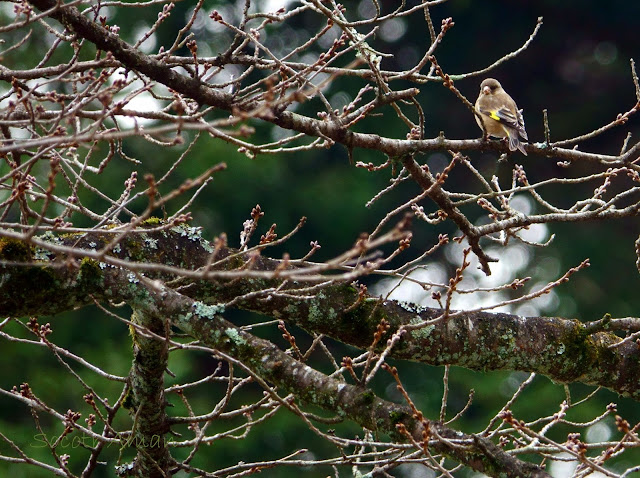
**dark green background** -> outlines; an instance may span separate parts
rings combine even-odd
[[[441,19],[452,16],[456,24],[435,54],[446,73],[459,74],[480,69],[520,46],[529,37],[539,16],[545,17],[541,31],[525,53],[491,71],[524,110],[530,141],[543,141],[542,109],[548,109],[552,141],[588,133],[631,108],[636,101],[628,60],[640,53],[637,33],[640,3],[625,1],[454,1],[430,8],[438,31]],[[345,250],[365,231],[371,231],[387,211],[419,192],[409,182],[368,209],[364,204],[389,182],[390,170],[373,173],[351,166],[344,148],[337,146],[327,150],[291,155],[245,157],[230,145],[204,137],[163,190],[167,191],[222,160],[228,166],[193,204],[193,225],[202,226],[205,239],[227,232],[231,246],[237,246],[242,223],[258,202],[265,212],[256,238],[276,222],[280,236],[292,228],[302,215],[309,217],[306,226],[286,245],[270,252],[276,258],[286,251],[296,258],[305,253],[313,239],[323,245],[315,259],[327,259]],[[612,222],[551,225],[558,238],[549,248],[535,251],[537,262],[552,255],[565,271],[588,257],[592,266],[558,289],[560,304],[556,313],[571,309],[580,320],[597,320],[606,312],[616,317],[638,314],[636,304],[639,281],[633,244],[639,231],[634,218]],[[335,449],[306,430],[292,415],[281,411],[275,420],[254,429],[244,441],[222,440],[202,450],[193,465],[211,469],[259,459],[275,459],[303,446],[320,456],[335,456]],[[130,341],[126,327],[91,307],[43,320],[52,322],[52,340],[112,372],[125,376],[130,364]],[[0,384],[5,390],[28,380],[36,394],[61,411],[70,408],[90,413],[82,400],[83,388],[44,350],[3,341]],[[457,426],[468,432],[480,431],[526,374],[518,373],[478,373],[452,368],[449,407],[451,415],[463,407],[470,387],[477,391],[472,407]],[[434,137],[441,131],[449,138],[476,138],[480,133],[471,114],[450,92],[436,82],[421,86],[419,100],[426,113],[426,137]],[[531,182],[558,176],[576,176],[601,171],[592,165],[577,165],[567,171],[548,158],[516,155],[500,164],[494,154],[470,153],[470,158],[487,179],[494,173],[507,182],[515,162],[524,166]],[[383,69],[406,68],[422,54],[430,40],[421,13],[404,20],[405,34],[389,44],[379,34],[370,44],[395,56],[382,62]],[[442,388],[442,369],[406,363],[400,373],[414,399],[429,418],[437,418]],[[34,437],[37,433],[27,408],[0,395],[0,430],[39,459],[51,461]],[[540,376],[514,407],[517,417],[526,420],[556,412],[565,391]],[[143,161],[138,178],[149,171],[160,177],[180,152],[136,140],[125,143],[126,153]],[[570,413],[569,420],[588,420],[601,413],[608,402],[618,402],[620,413],[633,424],[640,418],[636,404],[603,390],[591,402]],[[217,362],[203,355],[176,353],[169,366],[182,382],[213,372]],[[640,121],[635,117],[626,125],[580,146],[587,150],[616,155],[628,130],[635,141],[640,135]],[[134,166],[117,156],[102,177],[90,179],[114,199]],[[306,28],[315,31],[323,20],[309,13],[288,24],[285,35],[270,27],[265,41],[275,49],[283,38],[307,38]],[[407,131],[390,109],[358,125],[357,129],[403,139]],[[6,56],[2,64],[15,69],[32,67],[48,45],[45,37],[36,35],[20,51]],[[123,38],[156,17],[157,9],[118,11],[111,9],[109,23],[120,25]],[[545,198],[563,207],[590,193],[595,184],[548,189]],[[194,2],[177,3],[170,20],[159,30],[158,44],[168,45]],[[197,413],[205,413],[224,391],[220,385],[209,385],[189,394]],[[457,233],[450,225],[431,227],[416,223],[414,245],[432,244],[439,233]],[[330,99],[351,98],[364,82],[339,78],[326,93]],[[225,49],[229,37],[196,30],[201,45],[207,44],[213,56]],[[119,389],[74,366],[90,384],[116,401]],[[470,176],[458,167],[447,184],[449,190],[468,191]],[[455,82],[457,87],[473,102],[483,75]],[[374,385],[384,398],[400,400],[390,379],[382,373]],[[0,464],[14,476],[46,476],[40,469]],[[271,140],[271,126],[253,122],[256,142]],[[380,155],[356,149],[354,160],[379,163],[386,159]],[[107,450],[108,465],[100,476],[111,476],[118,449]],[[242,324],[262,319],[236,311],[228,317]],[[43,427],[52,435],[61,431],[60,424],[42,416]],[[248,403],[262,392],[257,388],[237,398],[235,404]],[[295,476],[300,470],[262,471],[263,476]],[[592,389],[578,384],[570,387],[576,400]],[[356,351],[331,342],[338,358]],[[627,453],[618,467],[639,461],[638,453]],[[596,52],[616,52],[612,62],[598,61]],[[310,100],[301,111],[313,115],[320,103]],[[177,397],[168,397],[176,407],[168,413],[185,413]],[[99,211],[102,207],[87,193],[81,199]],[[310,476],[327,476],[330,468],[304,472]],[[274,328],[263,334],[285,345]],[[82,462],[72,452],[72,470],[78,472]],[[227,4],[207,1],[206,13]],[[209,431],[224,431],[230,423],[215,423]],[[348,424],[336,428],[345,433],[359,433]],[[563,441],[568,427],[550,436]],[[5,442],[0,442],[0,454],[12,454]],[[303,332],[298,331],[299,344],[309,344]],[[400,89],[415,85],[399,82],[390,86]],[[438,162],[430,153],[417,159]],[[77,225],[87,225],[80,216],[72,218]],[[345,4],[355,16],[356,2]],[[383,2],[387,12],[398,2]],[[124,429],[128,420],[123,415],[119,423]],[[424,203],[426,212],[434,210],[432,204]],[[178,203],[168,206],[169,213],[178,208]],[[3,330],[16,332],[14,323]],[[350,472],[342,467],[341,477]]]

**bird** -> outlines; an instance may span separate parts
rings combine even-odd
[[[481,82],[479,96],[475,104],[476,120],[481,129],[485,130],[491,136],[501,138],[508,138],[509,151],[519,150],[526,156],[527,152],[519,139],[528,140],[521,109],[517,108],[515,101],[505,91],[497,80],[492,78],[487,78]]]

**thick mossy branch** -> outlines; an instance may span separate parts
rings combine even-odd
[[[3,281],[0,285],[0,314],[17,316],[53,314],[92,302],[92,298],[121,300],[138,279],[132,272],[124,277],[117,273],[130,264],[150,278],[167,281],[178,278],[183,291],[194,299],[215,304],[236,300],[235,306],[294,323],[309,331],[324,334],[348,344],[363,348],[369,347],[380,320],[384,319],[390,324],[389,335],[403,327],[442,316],[442,310],[371,298],[358,299],[358,292],[350,285],[337,283],[322,289],[311,298],[298,299],[293,295],[273,295],[266,302],[263,295],[246,295],[282,285],[282,262],[260,256],[237,255],[212,267],[209,280],[190,279],[179,274],[181,269],[192,273],[208,264],[212,247],[198,236],[194,228],[180,227],[165,231],[131,233],[118,246],[111,261],[101,262],[82,257],[83,251],[76,249],[77,259],[36,250],[33,261],[24,265],[14,264],[24,259],[24,249],[16,248],[16,258],[4,255]],[[559,382],[579,382],[606,387],[636,400],[640,399],[640,351],[635,343],[630,341],[613,348],[621,339],[611,332],[591,332],[579,321],[550,317],[522,317],[508,314],[474,313],[460,312],[433,324],[405,333],[391,351],[391,357],[436,365],[453,364],[476,370],[516,370],[537,372]],[[81,247],[89,257],[113,238],[113,233],[103,232],[77,237],[49,238],[53,245]],[[217,262],[238,252],[230,248],[218,248]],[[282,291],[308,285],[289,279]],[[232,271],[239,274],[229,280],[224,274]],[[387,335],[379,344],[385,347]],[[279,274],[264,274],[278,269]]]
[[[160,478],[168,475],[169,469],[173,462],[168,449],[165,436],[169,429],[167,421],[164,391],[164,375],[168,361],[168,342],[158,340],[154,337],[139,333],[137,329],[132,327],[133,345],[133,363],[129,378],[132,392],[130,413],[133,417],[132,443],[136,445],[137,453],[134,470],[135,476]],[[166,336],[169,329],[167,321],[152,313],[155,307],[135,309],[131,321],[161,337]]]
[[[140,297],[147,295],[147,301],[154,314],[158,312],[172,318],[173,324],[202,343],[231,356],[241,362],[257,376],[281,389],[294,394],[297,400],[311,404],[340,415],[378,433],[392,435],[395,440],[404,440],[397,427],[402,424],[420,444],[423,439],[423,432],[432,437],[429,443],[433,450],[490,476],[517,477],[546,477],[550,476],[536,465],[522,461],[506,453],[487,439],[455,431],[436,421],[421,422],[414,417],[410,407],[393,403],[379,398],[370,390],[347,384],[341,380],[330,377],[296,360],[268,341],[255,337],[222,318],[224,307],[203,304],[166,287],[139,282],[133,300],[138,303]]]

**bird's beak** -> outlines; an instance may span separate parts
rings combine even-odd
[[[486,86],[482,89],[482,93],[486,95],[489,95],[491,91],[489,87],[487,86]]]

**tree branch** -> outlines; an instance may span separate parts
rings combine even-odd
[[[296,289],[308,287],[308,283],[289,279],[283,287],[282,268],[288,266],[281,261],[248,254],[239,254],[231,248],[218,248],[217,253],[218,265],[200,273],[207,280],[181,279],[182,288],[190,297],[207,302],[224,304],[233,300],[234,306],[290,321],[312,332],[325,334],[345,343],[364,348],[369,347],[380,321],[384,319],[391,325],[389,335],[403,328],[407,331],[390,351],[390,357],[412,360],[435,365],[457,365],[476,370],[519,370],[536,372],[559,382],[581,382],[605,387],[639,401],[640,353],[634,341],[628,341],[620,346],[613,346],[622,340],[612,332],[592,332],[579,321],[553,317],[524,317],[508,314],[496,314],[480,311],[450,312],[444,320],[444,310],[382,300],[368,296],[360,301],[358,291],[350,285],[342,283],[327,284],[319,294],[297,298]],[[2,267],[6,278],[0,287],[0,314],[17,316],[51,314],[90,303],[92,299],[111,300],[125,284],[117,284],[107,272],[114,267],[85,259],[71,267],[58,267],[70,261],[62,255],[52,255],[47,262],[27,267],[14,264]],[[120,261],[130,256],[142,260],[140,272],[152,279],[172,280],[181,269],[170,268],[170,273],[158,263],[181,264],[185,271],[192,273],[210,263],[211,246],[204,240],[191,238],[179,228],[169,231],[133,233],[120,244]],[[66,243],[89,250],[108,244],[114,233],[104,232],[55,240],[57,245]],[[6,261],[26,257],[18,242],[8,241],[0,252],[0,258]],[[248,275],[244,278],[239,274],[229,281],[226,274],[235,269]],[[41,286],[35,291],[32,286],[34,277]],[[134,270],[138,263],[126,262]],[[378,347],[379,352],[385,347],[384,340]],[[232,255],[234,260],[221,260]]]
[[[409,139],[405,140],[386,138],[375,134],[357,133],[346,129],[341,122],[311,118],[292,112],[269,107],[262,107],[258,104],[249,103],[240,108],[247,114],[275,124],[283,128],[306,134],[310,136],[326,138],[345,146],[350,150],[356,148],[373,149],[393,157],[400,157],[426,151],[443,150],[463,151],[474,150],[489,150],[505,153],[509,152],[507,143],[497,141],[486,141],[482,139],[464,140],[449,140],[442,137],[424,140]],[[228,111],[238,108],[234,103],[234,95],[212,89],[198,79],[177,73],[171,67],[134,48],[107,29],[83,16],[76,7],[61,5],[49,15],[71,30],[96,45],[98,49],[109,52],[128,69],[137,71],[185,96],[193,99],[201,105],[208,105]],[[568,161],[585,160],[595,162],[607,167],[626,165],[635,169],[640,169],[629,162],[637,156],[640,147],[638,142],[623,154],[614,156],[579,151],[571,148],[550,147],[545,143],[527,145],[527,152],[550,158]],[[58,5],[55,0],[30,0],[32,4],[42,11],[53,9]],[[640,108],[640,103],[632,109],[634,113]]]
[[[506,453],[486,438],[475,435],[468,435],[454,430],[436,421],[423,421],[416,419],[410,407],[396,404],[376,397],[370,390],[347,384],[341,380],[330,377],[296,360],[268,341],[258,338],[223,319],[224,308],[218,305],[210,306],[192,299],[162,285],[144,279],[128,289],[124,298],[135,306],[142,305],[154,315],[159,314],[171,318],[174,325],[206,345],[230,355],[241,362],[259,377],[289,392],[294,393],[299,400],[339,414],[372,431],[391,434],[394,439],[404,441],[404,437],[397,431],[401,423],[418,443],[428,437],[429,444],[434,450],[489,476],[526,477],[546,477],[550,476],[536,465],[521,461]],[[121,276],[116,282],[123,281]],[[123,276],[121,272],[114,273]]]

